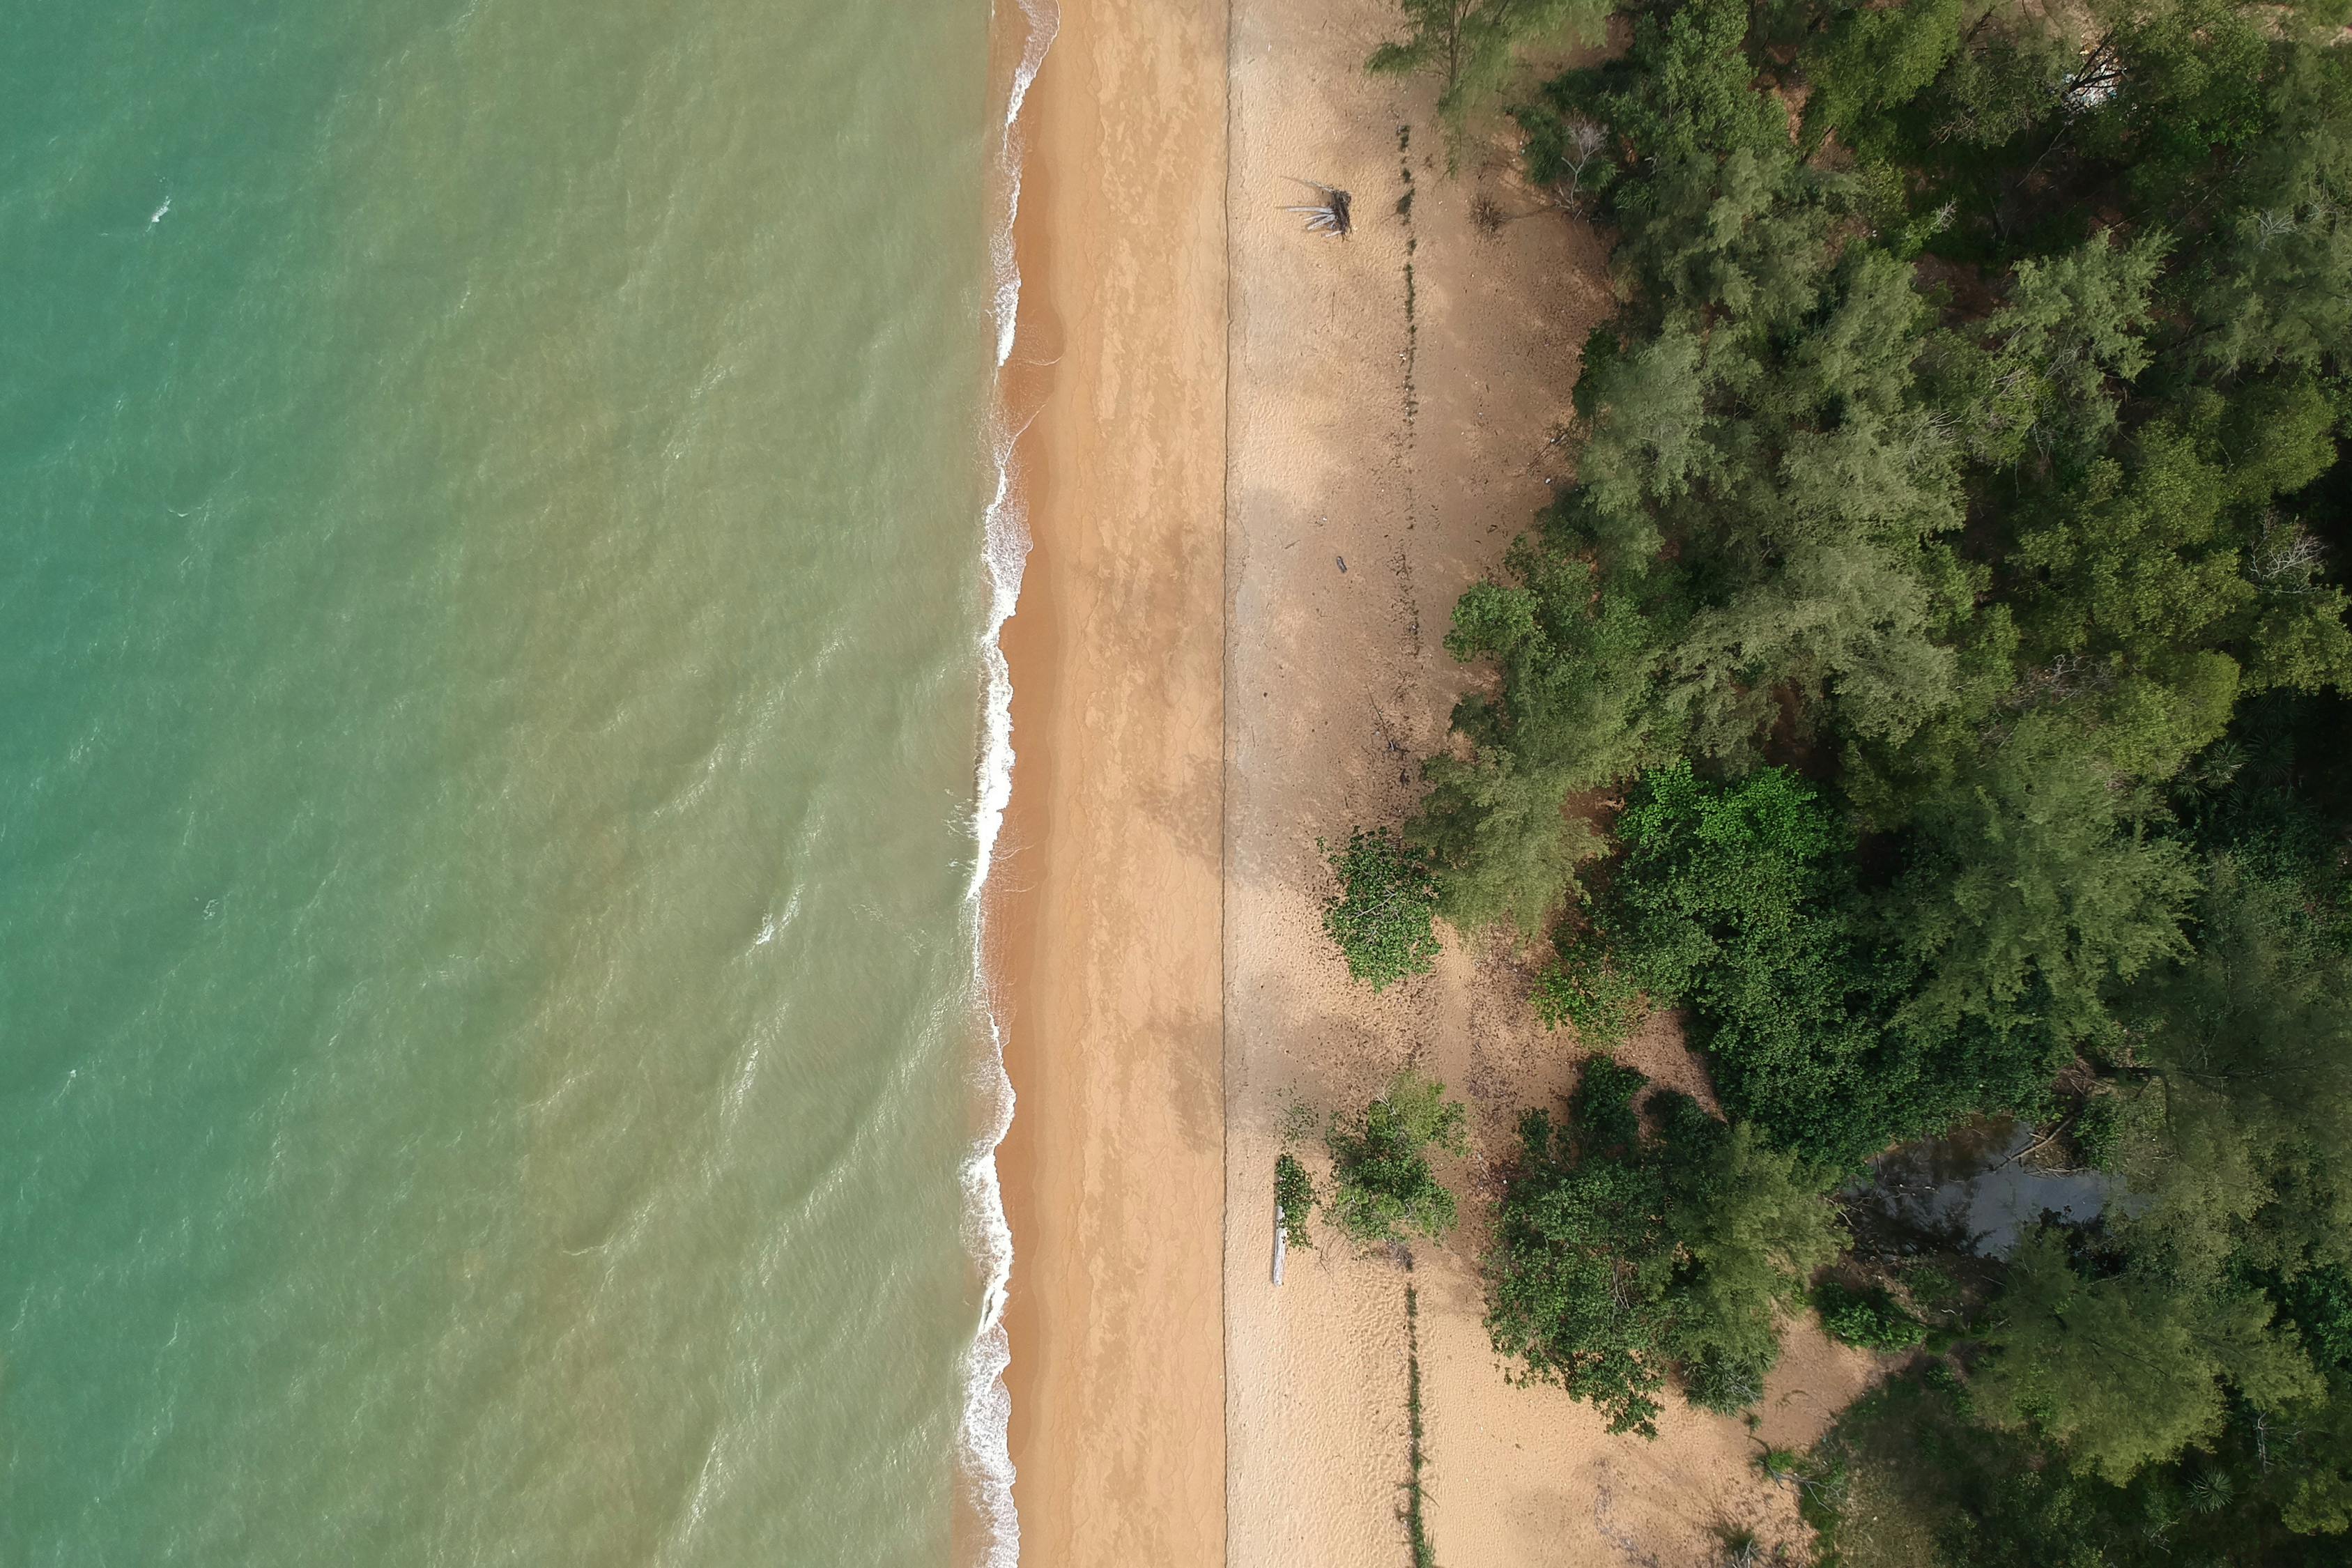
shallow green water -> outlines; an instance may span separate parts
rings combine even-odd
[[[27,0],[0,56],[0,1564],[916,1563],[946,1556],[966,1357],[981,1307],[962,1187],[982,1060],[968,889],[987,603],[980,527],[994,479],[980,428],[992,349],[985,222],[987,7],[976,0]]]

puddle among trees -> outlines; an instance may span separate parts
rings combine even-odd
[[[2069,1165],[2073,1152],[2063,1139],[2046,1137],[2012,1116],[1979,1118],[1944,1136],[1901,1146],[1874,1161],[1872,1181],[1848,1188],[1843,1195],[1858,1230],[1877,1232],[1882,1252],[1906,1254],[1948,1248],[1981,1258],[2003,1258],[2047,1215],[2065,1224],[2085,1224],[2096,1218],[2117,1189],[2112,1178],[2100,1172]]]

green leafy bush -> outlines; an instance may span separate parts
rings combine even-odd
[[[1965,1310],[1968,1296],[1964,1285],[1943,1265],[1928,1259],[1920,1259],[1902,1266],[1897,1272],[1905,1291],[1915,1310],[1940,1319],[1954,1319]]]
[[[1605,954],[1581,944],[1562,951],[1538,974],[1531,998],[1536,1012],[1548,1026],[1556,1027],[1564,1023],[1574,1026],[1579,1042],[1590,1049],[1607,1050],[1623,1040],[1645,1012],[1639,986],[1618,971]]]
[[[1723,784],[1707,782],[1680,763],[1644,775],[1631,793],[1617,830],[1624,849],[1599,917],[1613,963],[1658,1005],[1685,1005],[1695,1042],[1708,1051],[1725,1106],[1781,1144],[1836,1164],[1858,1163],[1901,1132],[1929,1130],[1965,1092],[1937,1084],[1933,1063],[1908,1055],[1884,1026],[1902,975],[1887,970],[1864,934],[1852,886],[1849,835],[1815,792],[1784,769],[1764,769]]]
[[[1814,1289],[1811,1300],[1830,1337],[1860,1349],[1886,1352],[1911,1349],[1926,1337],[1926,1325],[1880,1285],[1858,1290],[1827,1280]]]
[[[1313,1247],[1308,1223],[1319,1201],[1311,1177],[1296,1158],[1286,1152],[1277,1155],[1275,1170],[1275,1196],[1287,1246],[1307,1249]]]
[[[1664,1173],[1655,1163],[1581,1156],[1571,1131],[1556,1131],[1548,1113],[1531,1110],[1520,1125],[1524,1152],[1499,1208],[1496,1245],[1488,1265],[1488,1329],[1496,1352],[1519,1363],[1527,1380],[1554,1382],[1602,1413],[1612,1432],[1637,1431],[1652,1436],[1671,1359],[1666,1338],[1676,1248],[1664,1231]]]
[[[2101,1083],[2085,1100],[2076,1118],[2074,1136],[2085,1164],[2112,1174],[2123,1174],[2137,1154],[2150,1147],[2158,1134],[2163,1113],[2162,1096],[2131,1083]]]
[[[1446,1100],[1443,1083],[1405,1069],[1395,1076],[1383,1095],[1370,1102],[1361,1115],[1350,1121],[1335,1117],[1326,1139],[1333,1160],[1332,1188],[1325,1211],[1329,1221],[1351,1240],[1367,1247],[1404,1241],[1410,1234],[1438,1241],[1457,1223],[1455,1197],[1434,1174],[1426,1152],[1433,1146],[1458,1155],[1466,1148],[1466,1111],[1461,1102]]]
[[[1343,953],[1351,976],[1380,989],[1404,978],[1428,971],[1439,949],[1433,924],[1438,889],[1425,858],[1384,830],[1358,827],[1341,848],[1321,845],[1340,888],[1324,906],[1323,928]]]
[[[2340,1263],[2314,1268],[2284,1283],[2276,1293],[2298,1333],[2316,1359],[2338,1371],[2352,1372],[2352,1270]]]
[[[1767,1359],[1739,1357],[1708,1350],[1683,1367],[1685,1398],[1693,1405],[1719,1415],[1736,1415],[1755,1405],[1762,1397],[1765,1381],[1777,1357]]]
[[[1522,1156],[1507,1180],[1487,1265],[1489,1334],[1496,1351],[1517,1363],[1523,1378],[1557,1383],[1601,1411],[1612,1431],[1654,1435],[1661,1391],[1673,1376],[1694,1405],[1730,1412],[1753,1402],[1779,1352],[1779,1310],[1799,1295],[1804,1277],[1837,1253],[1843,1239],[1833,1205],[1791,1157],[1765,1148],[1747,1125],[1720,1123],[1684,1095],[1659,1093],[1651,1109],[1660,1132],[1648,1136],[1635,1103],[1647,1080],[1626,1067],[1599,1057],[1587,1062],[1564,1127],[1538,1110],[1522,1119]]]

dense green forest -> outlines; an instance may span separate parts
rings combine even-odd
[[[1507,96],[1515,47],[1601,21],[1592,6],[1405,0],[1405,37],[1373,65],[1438,72],[1456,136],[1479,113],[1516,128],[1528,181],[1611,237],[1620,310],[1585,343],[1576,391],[1577,480],[1456,609],[1446,646],[1494,679],[1458,708],[1417,815],[1339,850],[1331,931],[1362,976],[1383,984],[1428,966],[1433,915],[1465,935],[1499,929],[1544,961],[1528,1005],[1598,1053],[1561,1121],[1533,1111],[1493,1228],[1488,1320],[1498,1352],[1642,1431],[1667,1390],[1726,1411],[1752,1402],[1777,1352],[1777,1321],[1810,1298],[1842,1337],[1916,1354],[1811,1456],[1774,1458],[1838,1561],[2000,1564],[2342,1563],[2352,1546],[2352,639],[2336,569],[2352,533],[2352,61],[2343,7],[2173,0],[2065,5],[1706,0],[1633,8],[1608,59]],[[1839,1196],[1888,1148],[1995,1112],[2019,1116],[2120,1194],[2096,1219],[2032,1231],[2002,1260],[1850,1249]],[[1678,1008],[1729,1121],[1643,1087],[1604,1053],[1651,1008]]]

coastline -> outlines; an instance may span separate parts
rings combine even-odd
[[[1014,236],[1024,175],[1025,100],[1052,44],[1059,16],[1050,0],[1012,0],[992,7],[987,38],[991,107],[1000,110],[989,202],[994,353],[992,403],[986,430],[995,477],[994,491],[983,513],[982,552],[991,602],[981,649],[986,679],[974,823],[976,852],[966,900],[972,908],[975,987],[988,1050],[972,1082],[984,1128],[975,1140],[963,1169],[966,1243],[982,1275],[982,1319],[963,1357],[964,1403],[958,1440],[959,1481],[951,1532],[953,1561],[1015,1568],[1021,1546],[1010,1447],[1011,1392],[1003,1377],[1011,1361],[1006,1310],[1014,1248],[999,1159],[1017,1103],[1006,1060],[991,913],[1000,884],[992,880],[1013,793],[1013,690],[1003,628],[1018,606],[1030,548],[1025,496],[1017,477],[1017,443],[1042,395],[1038,376],[1014,362],[1023,279]]]
[[[984,951],[1016,1111],[995,1161],[1015,1248],[1007,1302],[1009,1435],[1022,1563],[1216,1562],[1224,1546],[1221,921],[1225,52],[1223,0],[1192,0],[1140,16],[1092,0],[1065,0],[1053,46],[1024,105],[1014,260],[1022,281],[1017,328],[1002,386],[1031,544],[1018,604],[1000,639],[1012,671],[1012,792],[985,895]]]

